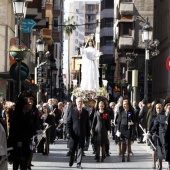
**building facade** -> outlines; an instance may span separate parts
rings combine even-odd
[[[49,63],[48,65],[44,65],[44,68],[46,71],[45,81],[41,85],[41,89],[40,89],[43,99],[46,100],[50,97],[60,97],[59,90],[63,87],[62,78],[62,74],[63,40],[63,32],[61,26],[59,26],[63,24],[63,6],[64,0],[58,0],[54,1],[52,0],[26,0],[26,4],[27,8],[26,15],[25,19],[33,20],[36,24],[31,31],[26,33],[21,30],[20,36],[21,44],[32,50],[36,55],[28,55],[22,62],[28,66],[29,70],[29,75],[34,74],[34,68],[38,63],[38,59],[40,63],[46,61]],[[0,82],[1,89],[0,93],[2,98],[13,101],[16,99],[17,91],[17,81],[13,80],[10,75],[10,68],[16,61],[6,52],[11,45],[17,45],[17,30],[15,30],[15,25],[17,24],[13,10],[12,5],[12,1],[0,1],[0,14],[1,12],[0,27],[1,33],[3,33],[0,38],[1,38],[1,48],[0,52],[2,56],[0,68]],[[36,95],[37,91],[36,85],[31,84],[30,79],[30,75],[25,80],[21,82],[21,91],[28,90],[32,90]],[[45,48],[45,50],[40,59],[36,49],[36,42],[41,35]],[[51,55],[49,59],[45,57],[45,52],[50,51]],[[49,65],[53,60],[54,65]],[[56,22],[56,18],[58,19],[58,23]],[[48,84],[48,86],[45,85]]]
[[[170,96],[170,74],[167,68],[166,69],[167,60],[170,55],[170,33],[169,29],[170,25],[169,21],[170,19],[170,10],[169,12],[170,6],[170,1],[166,0],[163,1],[155,1],[155,5],[154,22],[154,38],[158,39],[160,42],[158,49],[159,47],[160,54],[152,59],[152,70],[154,70],[152,74],[152,83],[153,81],[152,88],[152,93],[153,99],[158,98],[158,97],[161,98],[165,99],[168,96]]]
[[[143,25],[147,22],[147,18],[151,26],[153,26],[154,3],[154,1],[152,0],[115,0],[114,3],[114,36],[113,38],[115,46],[115,61],[116,65],[115,76],[116,77],[120,79],[126,78],[127,79],[129,84],[132,84],[132,70],[138,70],[138,85],[136,93],[137,93],[137,98],[134,99],[136,100],[140,100],[144,98],[144,72],[145,64],[144,66],[145,56],[144,44],[142,41],[142,31]],[[147,96],[151,96],[151,90],[153,89],[149,88],[149,95]],[[122,92],[122,96],[124,94],[123,90]],[[132,99],[133,97],[133,93],[131,97]],[[150,83],[149,82],[149,87],[150,87]],[[126,70],[126,75],[125,73]]]

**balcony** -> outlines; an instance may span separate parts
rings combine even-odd
[[[119,37],[119,49],[130,49],[134,48],[134,41],[133,37],[127,36],[123,36]]]
[[[93,10],[86,10],[86,13],[84,14],[97,14],[99,12],[95,9]]]
[[[128,3],[122,2],[120,5],[120,15],[133,15],[134,13],[134,4],[132,3]]]
[[[100,31],[100,37],[107,36],[113,36],[113,28],[111,27],[104,27],[106,28],[102,28]]]
[[[48,28],[43,28],[42,30],[41,28],[42,37],[46,39],[47,44],[49,44],[49,46],[52,42],[52,30]]]
[[[113,9],[105,9],[103,10],[102,10],[100,15],[100,19],[107,18],[113,18],[114,14],[113,10],[114,11]]]
[[[113,54],[113,46],[108,46],[104,45],[106,46],[101,46],[100,49],[101,52],[103,52],[103,54]]]

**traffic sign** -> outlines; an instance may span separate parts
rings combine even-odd
[[[166,62],[166,66],[169,72],[170,70],[170,57],[168,57]]]
[[[33,28],[36,24],[36,22],[34,20],[30,19],[23,19],[21,26],[21,32],[26,33],[31,33]]]
[[[21,78],[20,76],[21,81],[25,80],[28,76],[29,74],[29,69],[27,65],[25,63],[21,62],[21,66],[20,70],[21,74]],[[10,68],[10,75],[13,79],[17,81],[18,79],[18,67],[17,62],[13,64]]]

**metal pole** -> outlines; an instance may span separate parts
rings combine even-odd
[[[50,67],[50,72],[51,76],[50,83],[50,96],[52,99],[52,67]]]
[[[18,79],[17,82],[18,80],[17,84],[18,90],[17,89],[18,95],[21,93],[21,60],[20,59],[16,59],[17,63],[17,69],[18,67],[17,73],[18,71],[17,76],[18,74]],[[18,32],[18,37],[17,44],[19,47],[21,43],[20,34],[20,20],[18,16],[17,18]]]
[[[17,60],[17,65],[18,71],[17,69],[18,73],[18,96],[21,92],[21,77],[20,79],[21,75],[21,60]]]
[[[149,54],[149,50],[147,48],[148,44],[149,43],[145,42],[145,70],[144,85],[144,97],[147,101],[148,99],[148,79],[147,81],[148,75],[148,66]]]
[[[68,90],[67,98],[69,101],[70,91],[70,58],[69,54],[70,50],[70,37],[69,35],[68,42],[68,87],[67,91]]]

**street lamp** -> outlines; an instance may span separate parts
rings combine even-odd
[[[149,53],[149,43],[151,42],[152,38],[152,28],[148,21],[147,21],[143,27],[142,30],[142,40],[145,44],[145,69],[144,84],[144,97],[147,101],[148,99],[148,79],[147,81],[148,73],[148,69]]]
[[[26,11],[25,0],[13,0],[13,9],[15,16],[22,18],[25,18]]]
[[[44,51],[44,43],[41,35],[40,35],[38,40],[36,42],[36,46],[38,54],[37,65],[37,67],[42,67],[40,65],[41,57]],[[41,83],[39,83],[38,85],[37,100],[37,104],[41,99]],[[36,74],[35,76],[37,76]]]
[[[16,28],[17,32],[16,30],[15,35],[18,39],[17,42],[17,44],[15,45],[20,46],[21,42],[20,35],[20,28],[22,19],[25,17],[26,13],[27,6],[26,8],[25,4],[25,0],[15,0],[11,1],[13,2],[13,9],[15,16],[17,20]],[[17,72],[18,78],[17,76],[18,81],[17,79],[18,86],[17,84],[18,90],[18,94],[22,93],[21,92],[21,63],[22,59],[21,58],[17,58],[19,59],[16,59],[17,63],[17,68],[18,68]]]

